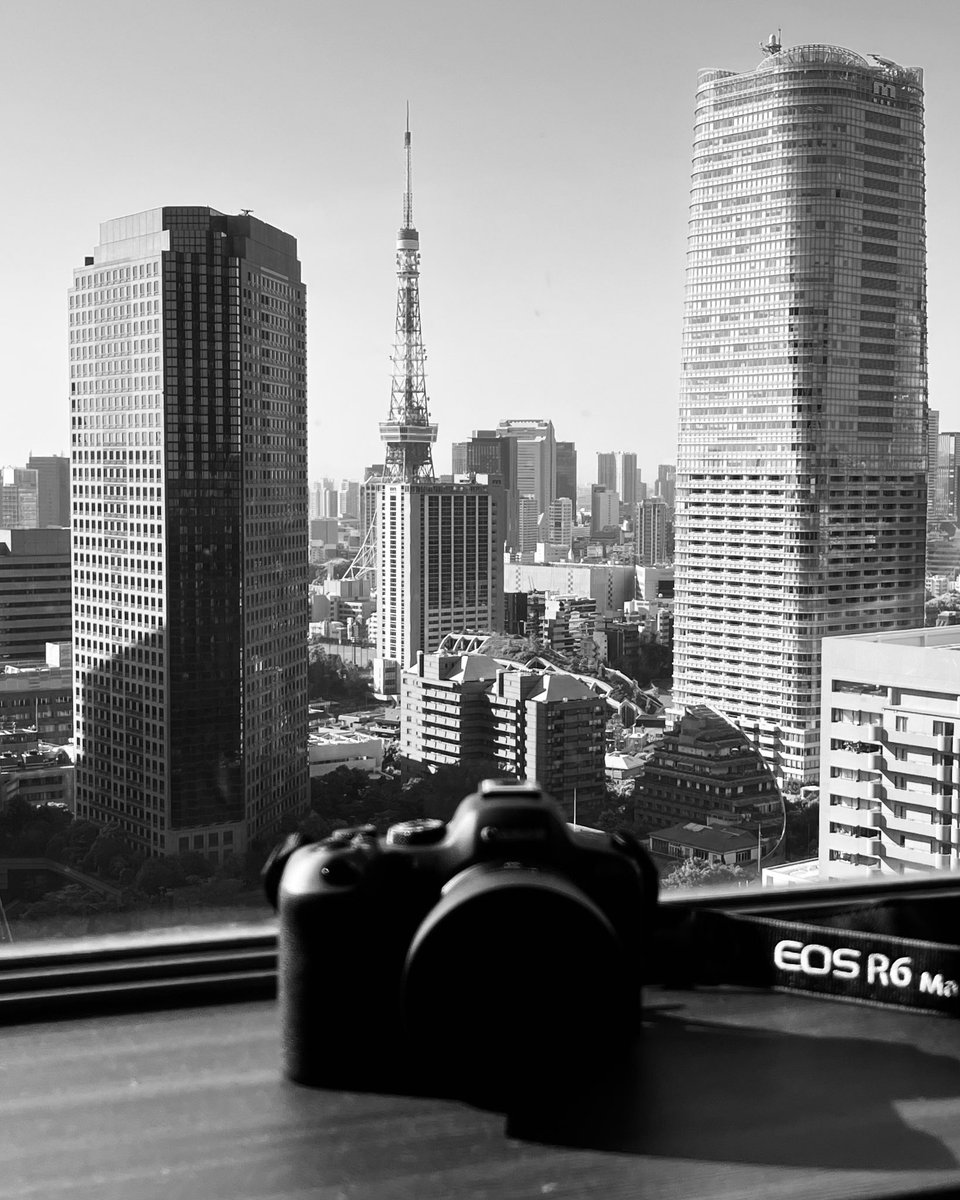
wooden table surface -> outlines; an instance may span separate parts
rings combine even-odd
[[[0,1196],[59,1200],[191,1197],[200,1200],[312,1197],[348,1200],[363,1198],[645,1197],[860,1197],[960,1188],[960,1024],[941,1019],[786,996],[738,992],[673,993],[649,992],[648,1020],[629,1089],[617,1097],[576,1093],[505,1113],[444,1099],[310,1090],[280,1080],[274,1004],[259,1002],[12,1026],[0,1032]],[[572,1033],[594,1039],[598,1054],[626,1053],[614,1032]]]

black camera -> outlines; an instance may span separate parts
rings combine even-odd
[[[372,825],[343,830],[312,844],[295,834],[276,850],[263,871],[267,895],[279,912],[279,1002],[285,1074],[296,1081],[327,1085],[409,1087],[414,1078],[442,1085],[446,1077],[495,1077],[502,1082],[587,1057],[611,1032],[630,1033],[639,1028],[641,969],[657,891],[656,869],[629,833],[609,834],[567,825],[559,806],[533,783],[505,784],[490,780],[461,802],[449,823],[428,819],[397,823],[379,838]]]

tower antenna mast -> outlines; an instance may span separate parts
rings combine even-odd
[[[421,331],[419,293],[419,235],[413,223],[412,154],[408,103],[406,129],[404,137],[405,177],[401,227],[397,239],[397,305],[390,407],[388,420],[380,423],[381,438],[385,445],[385,480],[410,481],[433,479],[432,446],[437,436],[437,425],[430,422],[425,377],[425,355]]]

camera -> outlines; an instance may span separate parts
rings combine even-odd
[[[345,829],[312,844],[296,834],[275,850],[264,869],[265,888],[279,915],[278,994],[285,1074],[295,1081],[332,1086],[399,1086],[408,1091],[416,1079],[441,1086],[450,1077],[507,1080],[546,1075],[591,1055],[597,1043],[615,1031],[628,1035],[639,1028],[641,971],[657,892],[657,872],[635,838],[568,825],[559,806],[534,783],[506,784],[489,779],[459,804],[449,823],[427,818],[395,824],[381,838],[373,826]]]

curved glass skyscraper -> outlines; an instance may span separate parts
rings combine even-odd
[[[676,700],[681,705],[708,702],[752,732],[780,779],[817,780],[820,650],[823,636],[923,624],[926,420],[923,71],[825,44],[781,49],[772,38],[767,58],[752,72],[701,71],[698,82],[685,307],[676,512]]]

